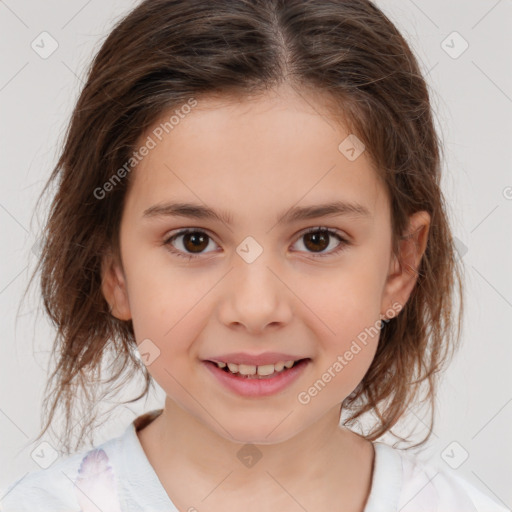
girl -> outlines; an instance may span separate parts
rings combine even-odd
[[[115,27],[95,58],[71,120],[63,152],[49,181],[59,183],[49,215],[40,265],[44,307],[58,330],[54,351],[58,362],[50,379],[45,402],[49,414],[40,439],[62,407],[66,419],[64,440],[68,456],[15,482],[1,494],[3,511],[295,511],[342,510],[346,512],[407,511],[498,511],[504,509],[462,479],[429,466],[375,439],[390,431],[424,389],[433,406],[437,375],[458,345],[460,320],[451,307],[461,283],[440,184],[440,146],[433,124],[427,87],[409,46],[386,16],[368,0],[192,0],[145,0]],[[143,397],[155,380],[167,394],[163,407],[136,418],[121,435],[89,450],[68,453],[72,436],[78,438],[77,450],[94,425],[94,392],[127,376],[143,374],[146,381]],[[348,428],[366,412],[374,412],[378,421],[365,436]],[[90,407],[78,417],[75,402],[84,396]]]

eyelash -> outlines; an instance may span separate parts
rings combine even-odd
[[[350,243],[349,241],[342,237],[338,231],[336,230],[324,227],[313,227],[315,228],[310,228],[301,234],[298,238],[299,239],[310,233],[324,233],[337,238],[340,242],[339,246],[327,253],[311,253],[315,259],[334,255],[339,253],[345,249]],[[171,253],[179,257],[185,258],[189,260],[200,258],[203,254],[198,254],[196,255],[188,253],[184,253],[181,251],[174,249],[171,243],[177,238],[184,235],[192,233],[204,234],[211,240],[213,240],[208,233],[200,229],[194,228],[188,228],[180,231],[165,239],[163,243]]]

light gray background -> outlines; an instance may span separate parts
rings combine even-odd
[[[512,440],[512,394],[510,321],[512,317],[512,228],[511,122],[512,118],[511,41],[512,1],[380,0],[375,3],[395,22],[415,51],[431,86],[436,119],[446,146],[444,187],[452,214],[454,230],[467,274],[467,310],[462,349],[446,373],[440,390],[434,433],[427,447],[417,453],[421,459],[465,477],[478,488],[511,508]],[[39,467],[30,454],[38,447],[31,442],[39,430],[40,407],[52,332],[42,313],[35,317],[39,302],[34,291],[16,317],[21,296],[34,265],[37,238],[42,220],[32,219],[35,200],[54,165],[71,110],[79,92],[86,65],[116,20],[136,4],[132,1],[108,0],[10,0],[0,1],[0,36],[2,44],[2,64],[0,69],[1,151],[0,231],[1,240],[0,309],[2,330],[0,368],[0,487]],[[162,405],[162,391],[146,402],[120,407],[107,426],[97,433],[97,442],[122,432],[134,415]],[[44,60],[30,46],[45,30],[59,43],[56,51]],[[420,439],[425,418],[410,415]],[[465,52],[457,56],[464,40],[470,45]]]

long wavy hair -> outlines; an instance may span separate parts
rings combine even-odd
[[[430,437],[434,421],[435,392],[439,373],[460,343],[462,304],[462,270],[454,249],[445,202],[440,188],[442,144],[434,126],[428,87],[410,46],[385,14],[369,0],[145,0],[118,22],[107,36],[92,61],[65,134],[63,148],[42,194],[55,187],[43,232],[41,254],[29,285],[39,273],[44,308],[56,330],[52,353],[54,365],[44,390],[42,438],[60,410],[64,416],[64,431],[60,437],[61,444],[69,452],[72,435],[77,439],[74,449],[79,448],[96,425],[98,404],[139,374],[145,387],[130,403],[148,394],[153,380],[134,353],[135,341],[132,322],[113,318],[101,290],[101,264],[106,251],[119,252],[119,230],[124,198],[133,173],[126,175],[99,200],[97,192],[132,158],[138,140],[165,112],[181,108],[189,99],[220,95],[246,97],[264,93],[286,82],[298,90],[312,90],[332,99],[336,115],[366,145],[366,153],[385,184],[391,201],[393,240],[395,252],[412,213],[424,209],[432,216],[427,246],[419,268],[416,286],[401,313],[383,325],[375,358],[358,387],[343,403],[343,410],[350,413],[344,424],[352,425],[365,413],[374,412],[377,421],[363,436],[372,441],[390,430],[418,399],[423,386],[431,414],[429,431],[418,447]]]

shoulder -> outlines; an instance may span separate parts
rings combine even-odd
[[[393,483],[397,492],[395,497],[397,509],[403,512],[431,512],[435,511],[444,512],[510,512],[510,509],[489,496],[483,493],[468,481],[452,471],[420,460],[412,454],[391,447],[382,443],[374,443],[376,454],[381,453],[381,463],[383,458],[387,459],[390,465],[394,464],[396,471],[396,477]],[[387,468],[380,468],[383,475]]]
[[[4,488],[0,490],[0,512],[25,512],[37,510],[43,512],[85,512],[98,509],[90,506],[92,502],[102,510],[118,510],[110,506],[117,501],[117,492],[113,469],[114,461],[117,457],[121,436],[111,439],[96,447],[67,456],[58,460],[46,469],[31,471]]]

